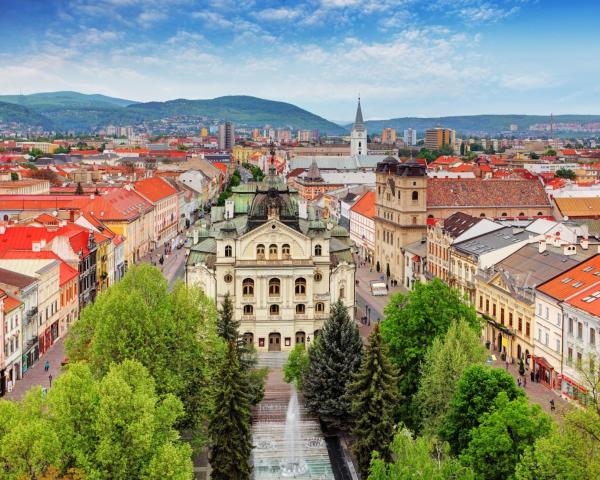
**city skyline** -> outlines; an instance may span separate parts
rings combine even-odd
[[[600,105],[593,101],[600,88],[593,83],[599,68],[590,61],[598,35],[592,26],[600,7],[588,1],[579,0],[566,5],[558,1],[515,0],[405,1],[312,0],[300,2],[214,0],[208,3],[191,0],[101,0],[63,0],[46,3],[4,0],[0,28],[4,33],[0,56],[5,66],[0,81],[0,94],[10,94],[65,90],[104,94],[138,101],[205,98],[241,94],[289,102],[336,122],[352,119],[357,94],[363,98],[365,120],[399,117],[521,113],[526,114],[599,113]]]

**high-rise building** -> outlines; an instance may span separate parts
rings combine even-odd
[[[510,131],[513,132],[517,132],[518,130],[518,125],[516,124],[511,124],[510,127]]]
[[[425,135],[425,148],[432,150],[436,150],[440,148],[445,145],[450,146],[454,149],[455,141],[455,131],[451,129],[443,128],[435,128],[431,129],[427,129]]]
[[[252,139],[255,140],[259,139],[261,137],[260,130],[261,129],[255,128],[252,131]]]
[[[228,150],[232,148],[235,142],[234,135],[234,125],[230,122],[225,122],[224,124],[220,124],[218,131],[218,145],[219,149],[224,150]]]
[[[403,137],[405,146],[415,146],[417,143],[417,131],[414,129],[410,128],[404,130],[404,134]]]
[[[384,128],[382,131],[381,142],[384,144],[393,144],[396,142],[397,138],[397,133],[395,129],[393,128]]]
[[[367,154],[367,130],[364,124],[360,101],[360,97],[358,100],[358,105],[355,120],[351,133],[351,156],[361,156]]]

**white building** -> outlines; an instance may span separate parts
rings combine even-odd
[[[304,202],[298,203],[293,192],[280,182],[272,171],[265,181],[257,184],[250,202],[233,199],[226,202],[223,216],[215,206],[211,231],[201,227],[195,229],[186,267],[186,281],[188,285],[197,285],[220,305],[228,293],[233,301],[235,318],[241,321],[240,330],[247,342],[254,344],[258,351],[290,351],[297,343],[310,343],[318,333],[329,314],[332,303],[341,300],[353,318],[355,269],[348,232],[344,228],[319,220]]]
[[[410,129],[405,129],[404,132],[403,138],[405,146],[415,146],[417,143],[417,132],[415,129],[409,128]]]
[[[364,124],[360,101],[359,97],[355,121],[351,133],[351,156],[361,156],[367,154],[367,130]]]
[[[373,265],[375,252],[375,223],[374,219],[375,213],[375,191],[368,191],[359,198],[350,209],[350,238],[358,250],[358,255],[361,260]]]

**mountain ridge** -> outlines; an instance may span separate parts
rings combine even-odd
[[[29,110],[21,110],[19,115],[15,114],[14,109],[0,106],[0,118],[4,118],[6,123],[15,122],[17,117],[22,124],[40,125],[40,114],[59,131],[87,131],[101,128],[111,124],[123,126],[175,117],[205,118],[210,121],[231,121],[240,126],[259,127],[269,124],[275,127],[289,127],[295,129],[318,129],[321,133],[336,134],[346,133],[344,128],[293,104],[244,95],[236,95],[217,97],[213,99],[177,99],[165,101],[138,102],[95,94],[90,95],[67,91],[20,95],[0,96],[2,104],[18,105]],[[27,120],[27,111],[31,112],[31,118]]]

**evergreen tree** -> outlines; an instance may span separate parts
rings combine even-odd
[[[217,324],[217,334],[227,342],[233,342],[237,345],[239,341],[239,332],[240,322],[234,319],[233,310],[233,304],[229,295],[227,292],[223,301],[221,310],[219,313]]]
[[[209,433],[211,440],[210,462],[212,469],[211,478],[215,480],[244,480],[249,479],[251,474],[250,457],[252,446],[250,418],[250,400],[244,388],[244,376],[240,369],[237,352],[234,343],[230,342],[225,360],[219,372],[220,383],[217,387],[214,401],[215,407],[209,426]]]
[[[357,439],[353,446],[353,452],[357,458],[360,473],[363,478],[368,477],[372,452],[377,451],[383,461],[388,462],[392,461],[390,447],[394,432],[394,423],[393,416],[394,404],[397,399],[396,377],[394,368],[387,357],[387,349],[381,338],[378,323],[369,337],[369,343],[364,352],[360,369],[350,387],[350,391],[353,398],[352,405],[352,411],[355,421],[352,434]]]
[[[349,317],[346,306],[339,299],[331,308],[331,313],[329,318],[325,323],[320,336],[315,341],[309,350],[309,367],[304,380],[304,397],[307,408],[318,415],[322,420],[331,425],[338,427],[342,426],[349,416],[351,408],[351,398],[348,391],[353,376],[358,370],[360,366],[362,349],[362,343],[357,327]]]
[[[75,192],[76,195],[83,195],[84,193],[83,186],[82,188],[81,182],[78,182],[77,185]]]
[[[240,364],[240,368],[245,378],[244,383],[246,392],[250,397],[251,404],[256,404],[261,401],[264,395],[264,385],[267,373],[267,369],[256,369],[257,356],[253,346],[246,344],[241,336],[239,332],[240,322],[234,319],[233,308],[233,304],[228,292],[224,298],[217,322],[217,334],[227,342],[233,342],[238,358]]]

